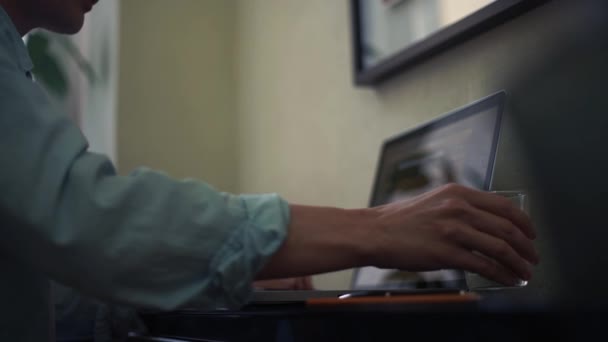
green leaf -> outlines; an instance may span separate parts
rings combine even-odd
[[[68,83],[65,73],[55,58],[49,53],[38,55],[38,64],[35,64],[35,67],[33,71],[38,80],[44,84],[49,91],[62,98],[68,95]]]
[[[27,45],[28,51],[33,60],[39,55],[47,53],[49,45],[49,41],[48,37],[43,34],[35,32],[29,35],[27,39]]]
[[[87,78],[90,84],[94,84],[96,80],[96,74],[93,68],[89,62],[83,57],[81,53],[73,42],[73,41],[63,36],[58,36],[57,41],[64,50],[70,55]]]
[[[40,32],[36,32],[29,35],[26,44],[34,67],[32,71],[37,80],[44,84],[48,91],[63,99],[68,93],[68,83],[66,73],[57,60],[49,51],[50,42],[48,36]]]
[[[91,65],[82,55],[75,44],[71,40],[64,36],[58,35],[50,35],[44,31],[37,31],[28,35],[26,44],[34,66],[33,73],[37,80],[41,82],[53,95],[63,98],[68,95],[69,87],[67,74],[63,67],[64,66],[53,52],[51,48],[51,43],[53,43],[53,48],[59,47],[74,61],[81,71],[86,77],[90,84],[94,84],[97,80],[97,76],[95,71]]]

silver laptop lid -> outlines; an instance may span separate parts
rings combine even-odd
[[[387,140],[382,144],[369,206],[375,206],[413,197],[447,183],[453,182],[488,191],[491,185],[506,93],[501,91],[459,108]],[[351,287],[355,290],[426,288],[454,288],[467,289],[471,287],[462,271],[458,270],[441,270],[429,272],[409,272],[371,267],[364,267],[354,270]],[[483,286],[483,279],[479,278],[476,285]]]

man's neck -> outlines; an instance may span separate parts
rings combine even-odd
[[[0,5],[8,15],[11,19],[19,34],[23,36],[27,33],[34,28],[21,10],[18,4],[20,0],[0,0]]]

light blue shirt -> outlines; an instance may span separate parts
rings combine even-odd
[[[129,176],[119,176],[108,157],[88,152],[86,139],[68,117],[52,108],[44,91],[28,77],[32,64],[22,40],[7,14],[0,7],[0,341],[46,341],[53,337],[49,296],[49,278],[58,281],[102,300],[138,307],[167,310],[187,306],[208,308],[237,307],[245,303],[251,292],[251,281],[284,240],[289,219],[289,206],[277,194],[254,195],[233,195],[219,192],[203,182],[192,180],[177,181],[159,172],[142,169]]]

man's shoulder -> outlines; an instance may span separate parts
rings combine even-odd
[[[7,46],[3,44],[0,38],[0,85],[13,84],[18,81],[21,77],[25,77],[25,73],[23,71],[19,66],[18,62]]]
[[[21,73],[31,70],[32,66],[30,57],[24,42],[21,36],[17,31],[7,14],[0,8],[0,70]]]
[[[8,85],[14,87],[18,83],[26,79],[27,79],[25,70],[20,66],[19,52],[16,45],[21,42],[15,42],[15,37],[6,26],[1,17],[0,18],[0,87]]]
[[[0,25],[0,69],[6,71],[10,69],[14,71],[17,70],[18,65],[15,59],[13,49],[13,45],[10,41],[10,37],[6,37],[6,33],[2,29]]]
[[[30,81],[27,76],[25,71],[21,68],[17,59],[11,52],[1,39],[0,40],[0,108],[6,108],[6,106],[14,106],[16,103],[29,102],[24,98],[33,92],[31,79]]]

